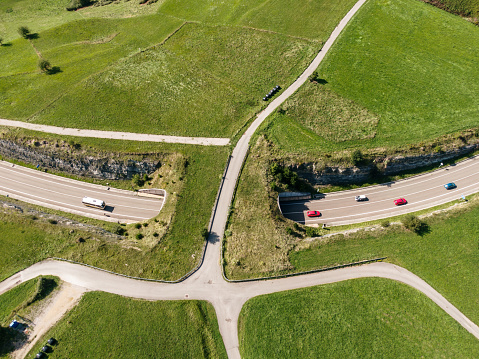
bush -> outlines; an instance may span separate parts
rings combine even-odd
[[[423,223],[419,218],[414,215],[410,214],[407,215],[401,219],[401,221],[405,228],[411,231],[416,233],[420,232],[423,225]]]
[[[390,226],[390,222],[389,220],[385,220],[381,222],[381,226],[385,228],[386,228]]]
[[[148,227],[148,223],[144,222],[146,223],[143,223],[143,227]]]
[[[117,226],[116,227],[113,232],[114,233],[118,235],[122,235],[127,231],[124,228],[119,225]]]
[[[289,227],[288,228],[287,226],[286,231],[288,235],[293,235],[294,233],[293,229]]]
[[[39,61],[38,66],[41,72],[45,73],[46,74],[51,74],[53,73],[53,69],[49,61],[44,59],[43,59]]]
[[[352,164],[353,162],[354,166],[357,166],[363,163],[364,159],[362,152],[358,149],[357,149],[353,151],[351,159],[352,159]]]
[[[311,227],[306,227],[306,236],[309,237],[317,237],[319,235],[317,230],[315,228]]]
[[[143,226],[139,223],[136,223],[135,226],[136,229],[139,229]]]
[[[144,237],[143,234],[139,233],[137,234],[136,235],[136,239],[140,240]]]
[[[68,6],[66,8],[67,11],[74,11],[80,8],[90,5],[92,3],[88,0],[72,0]]]
[[[30,30],[26,27],[24,26],[22,26],[18,28],[18,32],[23,38],[28,39],[30,34]]]
[[[314,71],[308,78],[310,82],[317,82],[319,78],[318,72],[316,71]]]
[[[158,237],[160,235],[156,232],[154,232],[153,235],[154,237]]]

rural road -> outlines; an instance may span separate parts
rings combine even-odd
[[[149,142],[156,142],[173,143],[197,145],[210,146],[227,146],[230,142],[230,138],[216,138],[194,137],[169,136],[163,135],[124,132],[93,130],[85,129],[67,128],[30,123],[21,121],[16,121],[4,119],[0,119],[0,126],[23,128],[36,131],[55,134],[82,137],[86,137],[123,140]]]
[[[429,208],[459,199],[464,196],[479,192],[479,157],[473,157],[451,166],[442,167],[435,171],[404,180],[351,190],[323,194],[320,199],[285,202],[281,203],[281,209],[284,216],[299,223],[312,224],[325,224],[334,226],[358,223],[390,217]],[[307,210],[316,210],[321,212],[321,217],[309,218],[305,215]],[[408,204],[400,206],[394,206],[393,201],[398,198],[405,198]],[[450,190],[444,189],[444,183],[454,182],[458,187]],[[368,201],[356,202],[354,197],[358,195],[364,195],[368,196]]]
[[[238,317],[244,303],[251,298],[260,295],[318,285],[322,285],[352,279],[370,277],[379,277],[395,280],[406,284],[422,292],[452,317],[469,332],[479,339],[479,327],[471,321],[434,289],[420,278],[403,268],[387,263],[376,263],[355,267],[351,267],[304,275],[300,277],[291,277],[278,280],[271,280],[236,283],[229,283],[221,279],[217,282],[201,276],[195,278],[191,277],[180,283],[176,284],[157,283],[130,279],[80,265],[64,262],[47,260],[36,264],[0,283],[0,294],[1,294],[21,283],[41,275],[51,275],[60,277],[63,281],[88,291],[102,291],[129,297],[150,300],[183,300],[188,299],[209,301],[214,306],[223,340],[230,359],[240,359],[240,354],[238,348]]]
[[[156,216],[161,209],[164,202],[164,197],[153,198],[139,195],[135,192],[111,188],[57,176],[47,173],[2,161],[0,161],[0,194],[16,199],[54,209],[112,222],[133,223],[149,219]],[[106,204],[106,208],[102,210],[84,206],[81,202],[84,195],[103,200]]]
[[[317,67],[339,34],[354,14],[366,0],[360,0],[342,20],[317,56],[305,72],[288,88],[284,91],[261,112],[239,141],[233,152],[221,186],[216,207],[212,217],[210,234],[207,240],[207,245],[202,264],[198,270],[185,280],[175,284],[159,283],[136,280],[93,269],[88,267],[60,261],[47,260],[36,264],[20,272],[0,283],[0,294],[27,280],[43,275],[54,275],[71,284],[89,290],[103,291],[130,297],[152,300],[175,300],[186,299],[205,300],[211,302],[216,311],[219,327],[229,358],[240,359],[238,336],[238,317],[244,303],[249,299],[256,296],[276,292],[364,277],[380,277],[400,281],[417,289],[426,295],[456,320],[479,340],[479,328],[448,302],[436,291],[421,279],[403,268],[387,263],[377,263],[356,267],[345,268],[288,278],[251,282],[232,283],[224,280],[221,264],[221,243],[235,186],[248,149],[249,142],[252,135],[267,116],[302,85]],[[2,166],[0,174],[5,171]],[[15,178],[24,178],[19,175]]]

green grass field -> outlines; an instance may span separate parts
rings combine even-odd
[[[106,293],[92,292],[85,294],[80,303],[40,340],[28,357],[33,356],[50,337],[54,337],[58,342],[49,358],[105,358],[109,357],[126,358],[227,358],[226,352],[219,331],[215,312],[211,304],[200,301],[161,301],[153,302],[130,299]]]
[[[387,2],[374,0],[366,3],[341,35],[318,69],[319,77],[324,84],[307,84],[283,105],[286,112],[284,116],[277,116],[270,126],[268,134],[280,148],[291,154],[307,152],[311,154],[331,152],[354,147],[370,148],[406,146],[411,143],[431,141],[443,135],[477,126],[479,83],[479,28],[459,17],[418,1],[410,0]]]
[[[158,182],[159,186],[168,190],[168,200],[157,218],[158,222],[148,220],[148,226],[136,230],[132,224],[124,228],[130,233],[128,239],[117,241],[106,240],[99,235],[75,228],[74,233],[70,233],[70,227],[51,223],[44,219],[33,219],[29,214],[23,215],[12,212],[0,214],[0,242],[2,249],[10,255],[0,257],[0,281],[17,271],[43,259],[54,256],[74,260],[128,275],[169,280],[178,279],[197,265],[204,243],[202,232],[208,225],[221,176],[227,156],[227,148],[158,144],[78,138],[75,143],[80,143],[82,148],[100,149],[105,153],[143,153],[154,152],[166,154],[165,160],[161,169],[163,176]],[[77,216],[70,217],[75,220],[98,225],[98,221],[83,220]],[[41,138],[54,142],[61,137],[49,135]],[[31,131],[13,131],[19,136],[29,136]],[[135,240],[136,233],[142,233],[146,237],[142,240]],[[186,169],[177,167],[186,159],[187,163]],[[104,228],[111,231],[116,225],[106,224]],[[45,209],[44,212],[70,216]],[[79,237],[86,239],[84,243],[77,243]],[[163,236],[153,237],[155,231]]]
[[[221,6],[221,21],[210,21],[210,5],[205,2],[177,5],[173,1],[159,2],[157,13],[134,10],[134,6],[124,2],[101,7],[92,7],[69,13],[50,0],[37,0],[35,5],[10,0],[0,8],[0,15],[9,20],[8,45],[0,47],[0,117],[61,126],[191,136],[232,137],[265,105],[261,99],[275,84],[286,88],[304,70],[341,18],[355,2],[347,0],[332,5],[325,1],[305,4],[299,7],[293,2],[228,2]],[[60,71],[53,75],[41,74],[37,67],[40,55]],[[37,39],[26,40],[13,35],[20,23],[38,35]],[[28,16],[32,18],[31,22],[23,24]],[[140,16],[126,17],[129,12]]]
[[[421,293],[401,283],[379,278],[366,278],[262,296],[254,298],[247,302],[241,312],[239,325],[240,337],[240,350],[243,358],[406,358],[471,358],[479,355],[479,344],[477,340],[441,309]]]

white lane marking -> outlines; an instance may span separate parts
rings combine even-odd
[[[102,211],[101,213],[109,214],[110,216],[121,217],[119,216],[133,219],[149,219],[146,217],[140,217],[127,215],[123,214],[119,214],[108,212]],[[83,209],[84,210],[81,212],[90,213],[92,212],[85,212],[86,207],[84,206],[78,206],[70,204],[54,201],[56,205],[57,204],[63,205],[68,208],[70,207]],[[43,202],[47,202],[49,199],[19,191],[14,191],[21,195],[25,195],[28,197],[33,197],[39,199]],[[10,190],[11,189],[1,186],[0,187],[0,188],[8,190]]]
[[[346,209],[357,207],[362,207],[370,205],[375,205],[373,204],[384,202],[392,201],[394,200],[389,198],[387,199],[373,201],[369,201],[365,203],[332,208],[327,208],[328,211]],[[442,187],[446,192],[439,196],[433,197],[428,198],[432,199],[444,196],[450,195],[452,190],[453,193],[459,190],[456,188],[451,190],[447,190],[443,187]],[[408,197],[412,195],[438,189],[439,188],[435,187],[415,192],[410,193],[406,196]],[[461,181],[470,177],[477,176],[477,174],[472,174],[461,178]],[[283,211],[283,214],[291,214],[304,213],[302,212],[287,212]],[[479,183],[475,183],[465,187],[459,187],[462,189],[466,189],[472,186],[479,184]],[[336,199],[337,202],[340,199]],[[414,203],[419,203],[418,201]],[[309,202],[312,203],[313,201]]]
[[[350,196],[352,201],[357,193],[361,193],[370,196],[376,194],[384,194],[385,191],[390,190],[399,190],[402,188],[410,186],[416,186],[422,183],[431,181],[431,178],[425,178],[419,181],[412,182],[414,178],[406,179],[391,183],[391,188],[386,183],[368,187],[358,188],[357,191],[352,191],[348,194],[341,192],[324,193],[325,198],[307,200],[296,202],[290,202],[282,204],[281,206],[285,206],[303,204],[309,202],[329,202],[347,198]],[[456,172],[460,172],[474,166],[479,165],[476,161],[464,166],[457,167],[458,168]],[[455,182],[456,184],[462,180],[477,174],[473,174],[463,177],[458,177],[454,173],[454,179],[447,182]],[[452,176],[452,174],[445,171],[445,173],[438,176],[434,176],[433,180],[439,179],[446,176]],[[379,187],[382,190],[370,191],[368,189]],[[435,174],[431,172],[424,175],[424,177]],[[330,197],[341,196],[341,198],[332,198]],[[404,186],[400,186],[401,184],[405,184]],[[421,192],[414,192],[419,194]],[[445,168],[450,168],[450,166]],[[456,166],[452,167],[456,168]],[[395,185],[394,188],[392,186]]]
[[[15,182],[23,185],[26,187],[34,188],[42,190],[42,191],[54,193],[65,197],[78,198],[80,198],[77,196],[68,194],[63,192],[59,192],[49,189],[46,188],[33,185],[23,182],[16,180]],[[144,211],[155,211],[156,213],[156,209],[151,209],[147,208],[137,207],[122,205],[119,204],[114,202],[108,202],[107,205],[115,205],[119,207],[126,207],[134,209],[136,209]],[[0,178],[7,180],[11,180],[10,178],[6,177],[4,177],[0,175]],[[10,189],[7,187],[3,187],[6,191],[8,189],[10,190],[15,191],[17,190]],[[17,191],[24,194],[28,194],[25,192]],[[133,197],[125,197],[128,198],[135,198]],[[103,191],[101,194],[105,194]],[[158,204],[158,201],[154,203]]]
[[[405,206],[394,206],[396,207],[391,207],[387,209],[379,210],[363,213],[355,214],[351,214],[347,216],[334,217],[328,218],[324,218],[331,221],[332,220],[355,217],[373,214],[381,212],[390,211],[398,211]],[[443,197],[445,194],[439,196],[433,197],[423,200],[416,202],[409,202],[407,203],[413,206],[414,206],[424,202],[431,201],[438,198]],[[465,190],[468,188],[475,186],[479,184],[472,184],[472,185],[464,187],[462,188]],[[460,199],[458,198],[454,199],[451,199],[451,202],[455,200]],[[438,204],[436,204],[432,206],[436,206]],[[410,207],[409,205],[408,208]]]
[[[47,177],[55,175],[47,174],[49,175],[39,172],[40,176],[27,173],[23,172],[25,173],[21,173],[22,176],[33,178],[36,180],[40,180],[49,183],[57,185],[61,185],[67,187],[71,187],[73,183],[69,182],[64,182],[65,178],[61,176],[56,176],[56,180],[51,180]],[[91,183],[76,180],[72,180],[78,183],[76,186],[79,190],[83,186],[89,191],[99,194],[103,194],[108,190],[101,191],[96,188],[87,186]],[[107,191],[108,195],[125,198],[125,195],[113,191],[108,193]],[[12,169],[12,167],[5,166],[5,169],[8,170],[14,174],[19,174],[20,171]],[[142,201],[149,202],[153,203],[159,201],[146,197],[142,197]],[[130,193],[132,197],[139,197],[131,191],[127,191],[127,193]],[[26,167],[18,166],[22,169]],[[12,179],[6,178],[10,180]]]

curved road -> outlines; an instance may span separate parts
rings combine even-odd
[[[149,219],[156,216],[161,209],[164,202],[163,196],[157,198],[141,196],[136,192],[121,190],[74,180],[31,169],[6,162],[0,160],[0,194],[8,196],[12,198],[54,209],[77,214],[97,219],[115,222],[132,223]],[[103,210],[87,207],[80,202],[85,195],[105,201],[107,207]]]
[[[241,138],[234,150],[221,187],[216,208],[212,216],[211,229],[202,265],[199,269],[183,282],[175,284],[157,283],[135,280],[86,267],[65,262],[45,261],[36,264],[0,283],[0,294],[24,281],[40,275],[57,275],[63,280],[89,290],[98,290],[131,297],[153,300],[170,300],[189,299],[206,300],[212,303],[216,311],[220,330],[229,358],[240,359],[237,326],[238,316],[243,305],[249,298],[259,295],[362,277],[382,277],[400,281],[421,291],[441,307],[479,340],[479,328],[442,297],[439,293],[418,277],[404,269],[388,263],[377,263],[363,266],[305,275],[300,278],[296,277],[256,282],[232,283],[224,281],[220,264],[221,256],[221,244],[228,212],[239,173],[247,151],[250,138],[256,129],[269,114],[304,83],[308,77],[317,67],[339,34],[354,14],[366,0],[360,0],[342,20],[313,62],[294,84],[281,94],[261,113]]]
[[[455,165],[444,167],[435,171],[404,180],[351,190],[323,194],[320,199],[300,201],[284,202],[280,205],[284,216],[300,223],[313,224],[343,225],[370,221],[422,210],[459,199],[464,196],[479,192],[479,157],[473,157]],[[305,215],[307,210],[316,210],[321,212],[321,217],[309,218]],[[405,198],[408,204],[400,206],[394,206],[393,201],[398,198]],[[450,190],[444,189],[444,183],[454,182],[458,187]],[[354,197],[358,195],[366,195],[369,201],[356,202]]]

